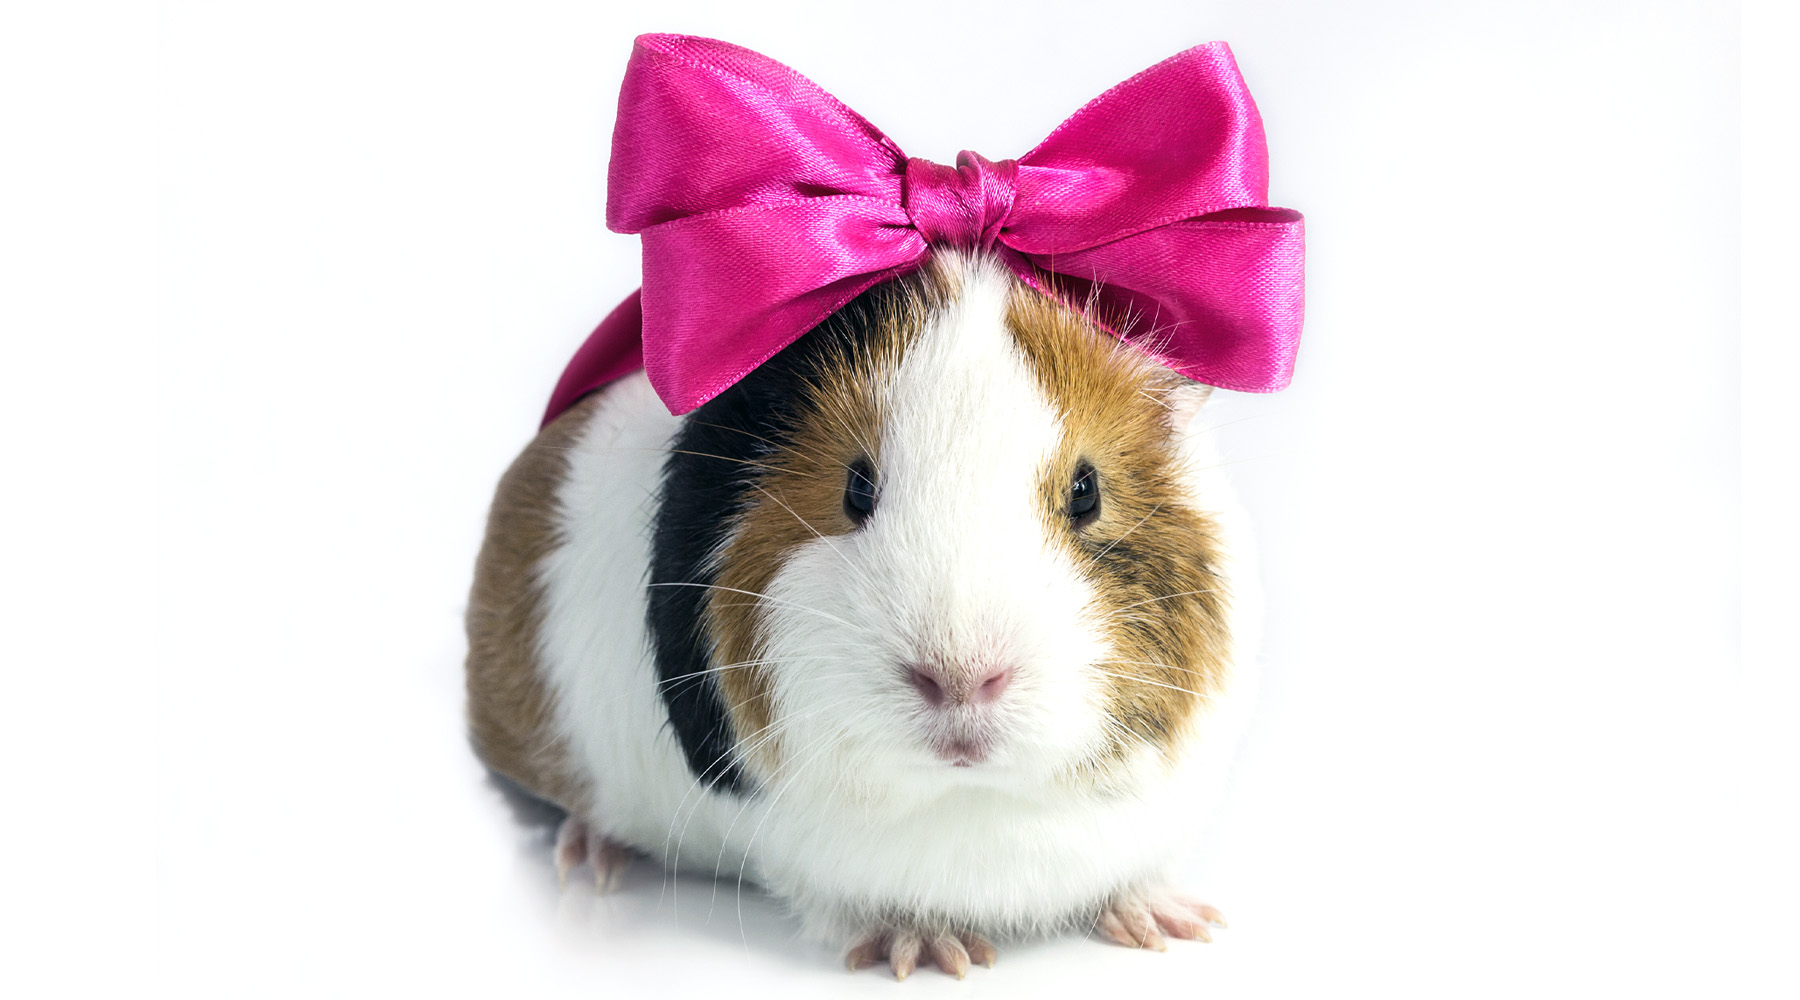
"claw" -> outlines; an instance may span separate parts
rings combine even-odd
[[[889,963],[897,981],[903,981],[915,968],[923,946],[920,935],[915,932],[903,931],[896,935],[889,949]]]
[[[997,960],[997,951],[994,945],[979,934],[970,933],[962,936],[961,941],[965,946],[971,961],[981,964],[988,968],[993,968]]]
[[[604,895],[617,891],[623,883],[624,874],[632,859],[632,853],[629,848],[595,834],[589,843],[589,857],[596,871],[596,889],[599,894]]]
[[[572,816],[565,819],[558,829],[553,855],[559,885],[566,887],[571,872],[585,862],[594,868],[596,891],[603,895],[617,890],[622,883],[624,873],[634,855],[631,849],[600,834],[587,823]]]
[[[563,821],[558,829],[553,855],[556,870],[560,886],[566,887],[569,873],[585,860],[589,836],[587,824],[571,816]]]
[[[871,966],[884,959],[887,951],[885,935],[876,934],[865,938],[852,947],[845,959],[850,971],[854,972],[866,966]]]
[[[1144,896],[1126,896],[1109,905],[1096,923],[1096,927],[1106,939],[1125,946],[1145,949],[1166,950],[1165,934],[1175,938],[1211,942],[1210,926],[1225,927],[1223,915],[1215,908],[1166,892],[1156,891]]]
[[[1181,914],[1159,912],[1155,914],[1155,921],[1167,935],[1180,939],[1189,939],[1210,942],[1211,938],[1205,922],[1200,919]]]
[[[851,972],[886,961],[897,981],[903,981],[915,971],[922,960],[927,960],[948,975],[963,979],[972,963],[992,968],[996,960],[996,949],[980,934],[921,931],[915,928],[887,926],[867,932],[846,954],[846,964]]]
[[[969,965],[970,957],[964,946],[953,934],[938,934],[930,940],[927,949],[933,961],[942,971],[959,979],[964,979]]]

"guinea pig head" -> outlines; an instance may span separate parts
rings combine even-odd
[[[929,270],[892,286],[872,309],[808,336],[832,338],[796,383],[805,397],[745,464],[742,499],[716,555],[704,610],[717,678],[742,765],[765,785],[810,780],[853,784],[867,793],[973,784],[1025,788],[1056,782],[1097,782],[1179,753],[1227,668],[1227,591],[1203,497],[1196,496],[1180,439],[1206,392],[985,259],[943,254]]]

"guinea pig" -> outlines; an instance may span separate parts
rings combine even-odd
[[[1242,521],[1198,413],[1209,392],[981,254],[943,251],[917,272],[870,289],[727,390],[685,416],[672,416],[640,371],[592,393],[545,427],[503,476],[493,505],[468,610],[467,705],[475,750],[488,767],[567,812],[553,849],[560,874],[587,862],[607,892],[634,855],[682,870],[752,880],[799,913],[806,930],[844,948],[851,968],[884,962],[901,978],[927,960],[954,975],[995,960],[994,940],[1089,928],[1122,945],[1162,949],[1165,936],[1205,940],[1221,915],[1170,881],[1218,799],[1251,696],[1255,620]]]

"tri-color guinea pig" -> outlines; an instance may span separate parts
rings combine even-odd
[[[1123,945],[1161,947],[1165,936],[1205,939],[1220,914],[1185,895],[1171,882],[1220,794],[1254,681],[1248,641],[1255,628],[1242,525],[1207,432],[1195,421],[1208,392],[985,257],[943,252],[917,273],[873,288],[702,407],[673,417],[640,372],[593,393],[544,428],[499,483],[467,617],[469,715],[475,749],[488,767],[567,812],[554,849],[559,872],[589,862],[606,891],[635,854],[684,870],[752,879],[799,912],[808,930],[846,948],[851,967],[885,961],[901,977],[926,960],[956,975],[995,958],[992,940],[1090,928]]]

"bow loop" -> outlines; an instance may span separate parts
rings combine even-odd
[[[997,254],[1024,281],[1116,320],[1115,333],[1190,378],[1233,390],[1267,392],[1283,388],[1291,377],[1303,312],[1304,225],[1298,213],[1267,206],[1267,156],[1260,116],[1225,43],[1198,45],[1140,73],[1088,103],[1024,157],[993,161],[964,150],[953,167],[907,156],[873,125],[794,70],[747,49],[704,38],[647,34],[638,38],[622,87],[608,183],[608,225],[643,237],[643,288],[593,333],[559,381],[544,422],[641,360],[652,384],[673,413],[686,413],[717,395],[868,288],[918,268],[937,245]]]
[[[1017,194],[1018,164],[1016,160],[991,161],[971,151],[960,152],[955,168],[918,158],[907,160],[903,201],[906,213],[921,236],[928,244],[942,244],[965,249],[992,250],[1010,214]]]

